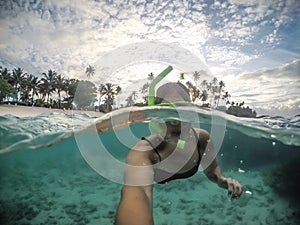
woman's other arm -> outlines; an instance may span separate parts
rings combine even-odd
[[[205,175],[209,178],[208,179],[218,184],[219,187],[223,188],[228,190],[228,194],[232,199],[235,198],[239,198],[242,193],[242,185],[237,181],[231,178],[227,178],[222,175],[222,173],[221,169],[218,165],[216,158],[216,153],[215,155],[213,143],[208,132],[204,130],[200,130],[199,132],[200,140],[200,145],[202,149],[202,155],[201,164],[204,170]]]

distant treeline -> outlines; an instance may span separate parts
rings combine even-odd
[[[84,70],[88,80],[69,79],[51,69],[46,72],[42,73],[40,77],[29,73],[24,72],[22,68],[15,68],[11,70],[0,66],[0,103],[7,103],[31,106],[48,107],[55,108],[97,110],[104,112],[109,112],[114,108],[116,96],[122,92],[121,86],[111,83],[99,84],[97,85],[89,80],[95,73],[95,67],[90,65]],[[214,78],[210,81],[201,79],[203,71],[194,71],[191,75],[195,82],[186,81],[186,73],[179,73],[178,81],[186,85],[190,91],[192,101],[202,107],[208,107],[223,111],[237,116],[250,117],[256,117],[256,112],[248,107],[244,107],[244,102],[240,103],[236,103],[230,100],[231,96],[225,89],[225,83]],[[148,104],[148,93],[149,85],[155,76],[152,72],[148,74],[148,81],[138,90],[133,91],[125,100],[126,104],[119,107],[138,105],[142,106]]]
[[[202,107],[212,108],[223,111],[229,114],[244,117],[256,117],[256,112],[248,107],[244,107],[244,102],[241,103],[230,101],[231,96],[228,91],[225,90],[225,85],[224,81],[218,81],[217,77],[209,81],[201,78],[206,76],[205,71],[195,71],[190,74],[184,73],[180,73],[178,76],[178,82],[185,84],[188,88],[191,94],[192,102]],[[137,105],[142,106],[147,105],[148,101],[148,90],[151,82],[155,76],[152,72],[148,76],[148,81],[138,90],[133,91],[126,99],[126,106]],[[186,76],[191,76],[194,82],[186,81]],[[137,100],[142,98],[142,102]]]
[[[106,112],[111,110],[115,97],[121,90],[119,86],[109,83],[101,84],[97,87],[93,82],[86,80],[70,79],[63,76],[52,70],[48,70],[48,72],[41,74],[41,78],[32,74],[24,72],[22,68],[16,68],[11,70],[11,71],[6,68],[0,67],[0,103],[9,103],[30,106],[58,108],[64,108],[69,109],[73,108],[90,110],[94,110],[94,103],[98,101],[103,103],[101,109]],[[94,73],[93,67],[89,66],[86,70],[86,74],[88,78]],[[101,97],[97,99],[97,94]]]

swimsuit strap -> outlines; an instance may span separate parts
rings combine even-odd
[[[140,139],[147,141],[150,145],[157,155],[159,159],[160,163],[162,160],[158,150],[157,149],[153,144],[151,141],[144,137],[143,137]],[[199,156],[199,163],[201,159],[200,147],[199,138],[199,137],[197,133],[193,127],[191,129],[193,130],[195,137],[197,140],[197,149]]]
[[[199,136],[195,129],[192,127],[191,129],[193,130],[195,137],[197,140],[197,150],[199,154],[199,162],[201,158],[200,146],[199,137]]]
[[[161,157],[157,149],[152,143],[151,141],[144,137],[143,137],[140,139],[147,141],[158,156],[160,163],[162,161],[161,158]]]

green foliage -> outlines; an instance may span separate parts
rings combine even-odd
[[[0,103],[2,103],[4,98],[9,97],[15,97],[16,93],[14,87],[5,80],[1,78],[0,79]]]
[[[46,106],[46,103],[41,99],[36,99],[35,102],[35,106],[42,107]]]
[[[100,94],[104,96],[104,100],[106,111],[107,112],[111,111],[113,109],[112,106],[114,103],[115,98],[121,91],[121,87],[115,84],[109,83],[105,83],[107,84],[101,85],[100,90]]]
[[[192,102],[200,105],[203,107],[207,107],[222,111],[236,116],[247,117],[256,117],[256,112],[248,107],[242,107],[244,103],[237,103],[237,106],[233,106],[234,103],[230,103],[231,96],[228,91],[225,90],[225,85],[224,81],[220,80],[220,81],[215,77],[210,80],[200,79],[204,76],[207,76],[207,73],[202,70],[200,71],[195,71],[191,73],[186,73],[182,72],[178,74],[180,79],[177,81],[183,84],[187,76],[192,76],[194,83],[190,81],[185,82],[186,86],[189,90]],[[149,87],[149,83],[147,82],[140,88],[139,92],[142,96],[138,96],[138,91],[132,91],[130,95],[126,99],[126,106],[130,106],[134,105],[136,106],[147,105],[147,101],[148,97],[147,95]],[[153,80],[155,75],[151,72],[148,76],[148,80]],[[138,102],[142,98],[143,102]]]
[[[253,110],[247,106],[248,107],[242,107],[242,105],[240,104],[236,105],[232,105],[227,109],[226,113],[240,117],[249,117],[254,118],[258,115],[257,114],[255,110]]]
[[[115,98],[121,91],[121,87],[115,84],[109,83],[97,85],[99,88],[98,90],[95,84],[89,81],[80,81],[76,79],[69,79],[64,77],[51,69],[44,73],[42,73],[40,78],[31,74],[24,72],[22,68],[14,68],[11,72],[6,68],[0,67],[0,78],[1,82],[0,91],[0,103],[8,96],[13,97],[13,101],[22,105],[33,105],[42,107],[63,108],[70,109],[74,106],[79,109],[90,109],[94,110],[94,106],[98,92],[100,96],[98,100],[99,104],[102,103],[101,97],[104,97],[104,103],[100,106],[107,112],[112,110]],[[85,71],[88,78],[92,77],[95,72],[95,67],[89,65]]]
[[[67,90],[68,96],[69,94],[70,101],[73,101],[76,91],[79,81],[80,80],[72,79],[71,79],[68,86]]]
[[[95,71],[95,67],[94,67],[90,65],[87,66],[89,67],[87,67],[85,72],[88,79],[90,79],[93,75],[94,77]]]

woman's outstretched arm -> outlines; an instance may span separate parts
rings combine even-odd
[[[125,177],[125,183],[122,189],[121,198],[117,211],[116,218],[116,225],[153,225],[152,194],[153,173],[152,164],[149,155],[149,147],[144,145],[142,141],[142,143],[136,145],[133,150],[131,150],[127,157],[127,165]]]

